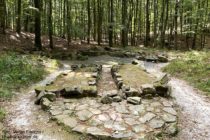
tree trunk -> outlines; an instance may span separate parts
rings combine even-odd
[[[102,18],[103,20],[102,16],[102,12],[101,7],[102,9],[101,4],[101,0],[98,0],[98,30],[97,28],[98,32],[98,45],[101,45],[102,33],[101,29],[102,30],[101,28],[102,24]]]
[[[109,46],[112,47],[113,47],[113,28],[114,20],[114,16],[113,12],[114,12],[113,0],[109,0],[109,8],[110,6],[109,12],[110,16],[108,17],[110,17],[109,22]]]
[[[53,36],[52,22],[52,0],[49,0],[49,10],[48,8],[49,12],[48,10],[49,13],[48,18],[48,22],[49,26],[48,24],[49,32],[49,36],[50,44],[49,45],[52,50],[53,48],[53,41],[52,34]]]
[[[18,0],[18,4],[17,17],[17,24],[16,31],[19,35],[21,31],[21,0]]]
[[[149,45],[150,37],[150,15],[149,11],[150,13],[149,9],[150,5],[150,1],[148,0],[147,0],[146,5],[146,35],[145,42],[145,46],[148,46]]]
[[[90,43],[90,39],[91,25],[91,19],[90,6],[90,0],[88,0],[87,8],[88,14],[88,36],[87,39],[89,45]]]
[[[178,38],[177,35],[178,21],[177,22],[178,18],[178,0],[176,0],[175,9],[175,17],[174,21],[175,27],[175,31],[174,36],[175,42],[174,46],[175,44],[175,49],[177,49]]]
[[[154,0],[154,40],[153,47],[156,47],[157,41],[157,25],[158,27],[157,22],[157,20],[158,16],[157,18],[158,14],[157,16],[158,5],[157,0]]]
[[[6,9],[5,5],[6,7],[5,0],[0,0],[0,34],[5,34],[5,20],[6,13],[5,10],[6,12],[5,8]]]
[[[35,28],[34,26],[35,30],[35,47],[39,50],[43,49],[42,48],[41,39],[41,1],[39,0],[34,0],[34,4],[36,9],[37,9],[35,13]]]
[[[128,38],[127,23],[127,0],[123,0],[122,3],[122,33],[121,37],[122,41],[122,46],[125,47],[128,45]]]

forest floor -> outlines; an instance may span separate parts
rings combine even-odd
[[[5,102],[0,102],[1,107],[0,110],[0,121],[6,116],[4,120],[4,127],[0,124],[0,132],[5,126],[7,131],[10,134],[23,136],[20,130],[38,131],[38,138],[46,140],[69,140],[69,138],[77,140],[84,139],[93,139],[88,137],[66,132],[62,126],[59,126],[50,120],[50,116],[38,106],[34,105],[35,96],[34,90],[34,85],[26,87],[18,91],[13,91],[17,94],[10,100]],[[168,139],[183,140],[181,139],[190,140],[206,140],[210,139],[210,100],[206,93],[196,89],[192,86],[194,83],[184,77],[186,73],[184,73],[177,78],[172,77],[170,83],[173,88],[172,93],[173,101],[177,106],[179,123],[179,134],[174,138],[170,138]],[[108,67],[114,64],[121,63],[131,63],[134,58],[123,58],[107,56],[103,56],[89,57],[86,61],[68,60],[61,60],[65,68],[60,70],[56,69],[48,71],[49,75],[45,76],[44,80],[38,83],[38,85],[43,85],[48,83],[54,79],[60,73],[66,70],[73,64],[86,64],[88,63],[101,64]],[[33,46],[33,34],[23,33],[20,37],[14,33],[10,33],[5,37],[0,37],[0,50],[5,52],[12,51],[18,52],[22,54],[29,54],[34,51],[31,46]],[[157,76],[157,77],[163,74],[161,69],[167,65],[169,70],[165,72],[172,73],[170,64],[157,64],[146,62],[144,62],[144,67],[152,74]],[[114,89],[116,89],[112,81],[106,82],[111,77],[106,72],[102,76],[103,82],[99,84],[101,90],[100,93],[103,93],[105,87],[107,88],[110,86]],[[97,45],[82,45],[75,41],[71,48],[71,51],[86,50],[98,48]],[[60,38],[55,38],[56,50],[52,53],[55,53],[59,50],[68,52],[70,51],[68,47],[66,47],[65,40]],[[180,58],[184,55],[182,52],[166,51],[173,59]],[[204,76],[204,82],[209,82],[208,75],[209,69],[206,68]],[[203,65],[209,65],[209,53],[206,53],[207,59]],[[209,87],[202,87],[199,89],[204,89],[205,92],[209,93]],[[48,43],[47,39],[43,37],[45,48],[46,48]],[[134,47],[131,51],[135,52],[139,51],[139,48]],[[152,52],[161,52],[162,50],[149,49]],[[50,54],[50,50],[47,49],[44,51]],[[103,83],[107,85],[103,87]],[[187,62],[191,64],[188,59]],[[202,68],[198,70],[203,70],[203,66]],[[40,78],[38,77],[35,81]]]

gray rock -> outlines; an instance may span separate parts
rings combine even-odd
[[[113,100],[112,98],[106,95],[101,98],[101,103],[106,104],[111,104]]]
[[[98,73],[96,72],[92,74],[91,77],[96,78],[98,78]]]
[[[89,107],[89,105],[87,104],[81,104],[83,105],[79,105],[74,109],[77,111],[83,110],[87,110]]]
[[[171,124],[167,127],[166,128],[164,131],[165,133],[171,136],[175,136],[178,132],[178,128],[176,123],[173,123]]]
[[[168,114],[164,114],[160,116],[162,117],[162,119],[167,123],[171,123],[176,122],[177,119],[176,116]]]
[[[65,93],[63,93],[63,96],[67,97],[78,96],[82,96],[83,92],[82,88],[80,87],[68,87],[64,89],[65,91]]]
[[[136,133],[140,133],[141,131],[141,133],[146,131],[147,127],[145,125],[141,124],[140,125],[136,125],[132,126],[132,130]]]
[[[158,61],[164,63],[168,62],[168,60],[167,56],[163,55],[157,55]]]
[[[95,117],[93,117],[90,119],[88,124],[91,126],[98,126],[104,123],[105,122],[103,122],[98,119],[96,118],[98,117],[93,116]]]
[[[97,96],[97,87],[95,86],[84,86],[86,87],[82,87],[82,89],[83,93],[87,94],[87,95],[92,97],[93,95],[94,97]]]
[[[52,109],[49,111],[52,116],[54,116],[59,115],[63,113],[63,111],[59,109],[56,109],[52,110]]]
[[[89,108],[88,110],[95,115],[101,114],[101,110],[93,108]]]
[[[113,125],[112,129],[116,131],[125,131],[126,129],[126,125],[122,123],[117,122],[116,121]]]
[[[85,125],[80,124],[76,126],[72,129],[72,131],[80,133],[84,133],[86,130],[87,126]]]
[[[118,95],[118,91],[116,90],[109,90],[111,91],[107,91],[106,95],[110,97],[113,97]]]
[[[89,134],[97,137],[100,139],[104,139],[111,136],[111,135],[104,130],[101,129],[96,127],[89,127],[89,129],[88,127],[86,131],[88,135]]]
[[[139,123],[133,118],[125,118],[124,121],[125,119],[125,123],[127,123],[129,125],[134,125]]]
[[[156,117],[156,115],[150,112],[146,113],[143,117],[139,118],[139,120],[141,123],[145,123],[150,121],[151,120]]]
[[[133,60],[132,63],[134,65],[138,65],[139,64],[138,60]]]
[[[88,81],[89,86],[96,86],[97,83],[95,79],[93,80]]]
[[[45,110],[49,110],[52,102],[51,102],[46,98],[42,98],[40,102],[41,106],[42,109]]]
[[[115,96],[114,98],[113,96],[113,102],[121,102],[122,100],[123,99],[119,96]]]
[[[159,119],[154,119],[149,122],[149,126],[153,128],[154,129],[158,129],[163,127],[165,123],[163,123],[165,122]]]
[[[71,65],[71,69],[74,71],[78,69],[79,69],[79,65]]]
[[[141,102],[141,98],[139,97],[128,97],[127,100],[127,102],[135,105],[139,105]]]
[[[79,120],[84,121],[86,121],[90,119],[93,115],[94,114],[87,110],[83,110],[76,113],[76,115],[77,115]]]
[[[114,78],[121,78],[121,75],[119,73],[115,72],[114,74]]]
[[[97,116],[97,119],[103,122],[109,121],[110,119],[110,117],[106,114],[101,114]]]
[[[120,113],[126,114],[130,113],[129,112],[126,107],[125,105],[119,105],[117,106],[116,107],[116,111]]]
[[[130,86],[124,85],[122,87],[122,91],[125,92],[130,90]]]
[[[130,109],[131,114],[135,115],[139,115],[145,113],[145,108],[143,104],[141,105],[134,105],[136,106],[133,105],[129,106],[129,111]]]
[[[131,89],[128,91],[124,91],[127,97],[129,97],[140,96],[140,95],[139,91],[133,88],[129,88]]]
[[[53,118],[56,119],[59,124],[63,124],[66,128],[67,127],[71,129],[75,127],[76,125],[77,127],[77,120],[74,118],[68,116],[70,115],[58,115]]]
[[[149,95],[153,95],[153,97],[156,93],[154,86],[151,84],[145,84],[141,86],[142,92],[142,96]]]
[[[164,107],[172,107],[173,103],[167,101],[163,101],[162,103]]]
[[[159,96],[164,97],[170,97],[171,95],[171,87],[165,84],[164,85],[156,84],[154,86],[156,90],[156,92]]]
[[[158,58],[157,57],[153,55],[148,55],[150,56],[146,56],[145,59],[146,61],[151,62],[157,62],[158,60]]]
[[[35,104],[38,105],[39,105],[42,98],[46,92],[44,91],[40,91],[35,101]]]
[[[176,116],[177,114],[177,112],[171,107],[164,107],[163,110],[168,113]]]
[[[46,98],[52,102],[56,100],[56,95],[54,93],[50,92],[47,92],[43,91],[41,92],[40,92],[35,102],[35,104],[39,105],[42,98]]]
[[[118,131],[112,134],[112,138],[115,140],[115,139],[118,140],[130,140],[130,139],[134,134],[130,131],[122,131],[118,132]]]

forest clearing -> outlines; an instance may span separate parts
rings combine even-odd
[[[210,140],[210,11],[209,0],[125,0],[62,0],[58,1],[48,0],[0,0],[0,140],[134,140]]]

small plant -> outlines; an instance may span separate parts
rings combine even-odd
[[[0,122],[2,122],[5,117],[6,114],[4,109],[0,108]]]

